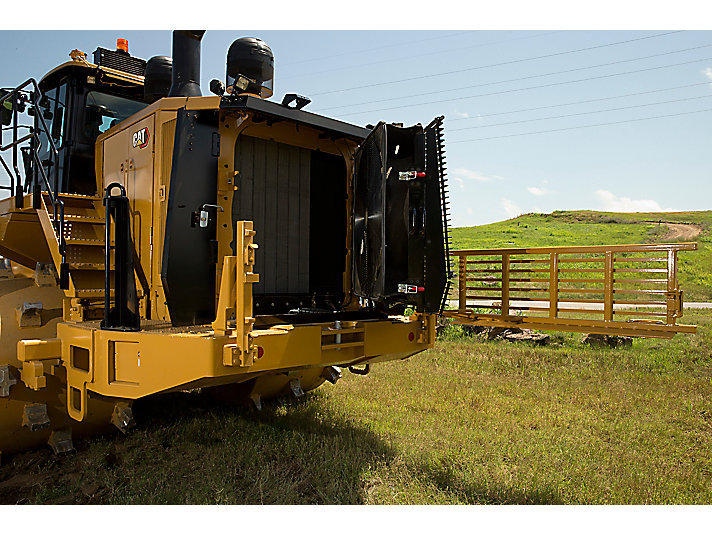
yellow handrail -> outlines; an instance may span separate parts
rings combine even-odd
[[[621,334],[645,337],[670,337],[678,332],[694,332],[697,327],[675,324],[683,313],[682,293],[677,280],[677,252],[697,250],[697,243],[675,243],[597,246],[545,247],[464,250],[453,251],[452,255],[458,259],[457,309],[444,313],[459,323],[509,327],[526,325],[539,329]]]

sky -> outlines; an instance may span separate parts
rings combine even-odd
[[[305,110],[361,125],[383,122],[426,123],[443,114],[453,226],[483,225],[531,212],[549,213],[555,210],[649,211],[712,210],[712,31],[664,29],[616,30],[569,30],[551,25],[549,29],[507,30],[444,29],[436,31],[256,30],[252,28],[207,31],[202,43],[201,85],[206,95],[211,78],[225,79],[225,56],[232,40],[246,36],[260,37],[270,45],[275,57],[275,100],[280,101],[285,93],[297,93],[313,99]],[[0,30],[0,86],[9,87],[42,75],[68,58],[69,51],[77,47],[91,55],[97,46],[115,48],[116,38],[128,38],[131,54],[144,58],[171,54],[170,30],[34,31]]]

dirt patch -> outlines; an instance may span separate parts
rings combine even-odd
[[[668,228],[668,232],[663,237],[664,240],[674,241],[678,240],[691,241],[702,232],[702,227],[694,224],[672,223],[664,223]]]

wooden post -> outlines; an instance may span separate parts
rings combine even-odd
[[[614,253],[611,251],[606,251],[605,254],[604,290],[604,321],[613,321],[614,285]]]
[[[676,251],[672,250],[668,250],[667,273],[667,310],[667,324],[674,325],[676,320],[677,298],[677,289],[678,291],[676,275],[677,270],[676,261]]]
[[[463,255],[459,255],[458,278],[458,294],[459,304],[458,308],[460,312],[465,313],[467,308],[467,280],[466,276],[467,256]]]
[[[502,293],[501,314],[504,318],[509,315],[509,281],[510,259],[510,254],[502,254]]]
[[[550,258],[550,293],[549,314],[550,318],[558,318],[558,275],[559,267],[558,263],[559,257],[558,253],[551,253]]]

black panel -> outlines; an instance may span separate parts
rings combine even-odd
[[[443,241],[443,220],[441,206],[441,166],[440,121],[436,127],[430,125],[427,134],[420,124],[409,128],[380,123],[363,143],[357,152],[355,160],[354,185],[353,287],[356,295],[374,301],[384,310],[393,310],[394,306],[414,305],[419,310],[434,312],[439,310],[445,277],[445,257]]]
[[[330,295],[335,306],[343,302],[343,280],[346,258],[346,202],[347,196],[345,163],[342,157],[314,151],[311,157],[311,200],[310,223],[311,227],[309,261],[310,265],[309,284],[311,294]]]
[[[221,100],[220,109],[256,111],[273,121],[282,120],[304,124],[326,132],[336,138],[345,137],[360,141],[370,133],[368,129],[305,111],[292,108],[254,96],[243,94],[225,95]]]
[[[399,180],[399,172],[423,171],[424,159],[421,142],[416,141],[422,138],[422,127],[418,125],[410,128],[405,128],[389,125],[387,129],[385,242],[385,259],[384,296],[402,298],[403,294],[399,292],[399,285],[404,283],[422,287],[424,282],[423,275],[422,254],[424,237],[423,212],[424,197],[423,192],[425,179]],[[420,304],[419,294],[409,296],[408,302]],[[416,143],[420,150],[416,155]]]
[[[218,130],[217,110],[188,110],[182,109],[178,111],[168,200],[162,269],[162,279],[168,307],[173,325],[178,326],[197,324],[207,324],[215,319],[216,237],[216,208],[206,208],[210,215],[208,227],[200,227],[196,220],[196,215],[204,204],[217,204],[217,157],[213,155],[213,133]]]
[[[122,185],[113,183],[106,188],[104,197],[106,229],[105,238],[105,303],[104,318],[101,322],[101,329],[107,330],[130,331],[138,331],[140,327],[140,320],[135,282],[133,259],[133,245],[131,237],[129,200]],[[112,236],[115,244],[114,249],[113,284],[112,283],[110,255]],[[115,292],[112,302],[110,290],[113,285]],[[120,189],[120,195],[113,195],[113,189]]]

